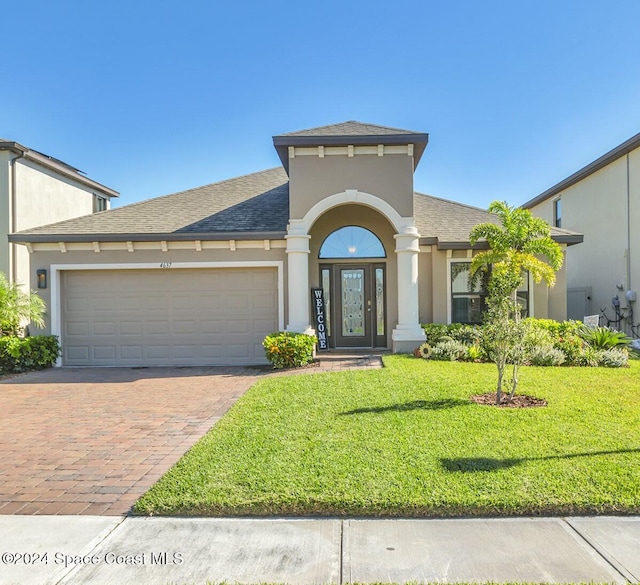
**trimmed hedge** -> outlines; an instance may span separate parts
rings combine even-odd
[[[263,343],[267,358],[273,365],[276,369],[299,367],[309,364],[313,361],[313,355],[314,347],[318,339],[314,336],[301,333],[289,332],[276,332],[264,338]]]
[[[57,336],[38,335],[24,338],[11,336],[0,337],[0,374],[19,373],[34,370],[39,370],[51,367],[61,353],[60,345]]]

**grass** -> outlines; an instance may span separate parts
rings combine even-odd
[[[501,409],[473,404],[468,396],[493,390],[496,374],[493,364],[434,362],[396,355],[385,357],[385,369],[266,378],[255,385],[207,435],[184,456],[134,507],[138,514],[194,515],[425,516],[640,513],[640,362],[633,361],[630,368],[522,368],[520,392],[546,399],[549,406],[523,409]]]

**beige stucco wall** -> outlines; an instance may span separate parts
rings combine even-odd
[[[391,204],[402,217],[413,217],[413,157],[403,154],[386,154],[382,157],[360,154],[352,157],[342,156],[326,156],[322,158],[315,156],[297,156],[289,161],[290,191],[290,218],[302,219],[312,206],[326,197],[353,189],[374,195]]]
[[[562,228],[584,234],[584,243],[567,247],[566,258],[566,284],[568,289],[591,288],[590,314],[598,314],[601,308],[607,308],[607,312],[612,318],[611,297],[618,293],[622,307],[626,306],[625,291],[630,288],[640,289],[640,235],[637,228],[637,219],[640,215],[640,148],[626,155],[530,210],[534,214],[552,223],[553,219],[553,201],[559,197],[562,201]],[[569,305],[567,309],[570,316],[583,312],[580,307]],[[559,281],[556,291],[562,287]],[[618,283],[622,288],[621,292],[617,287]]]
[[[36,269],[47,269],[49,285],[46,289],[37,291],[49,307],[45,328],[41,332],[50,333],[51,295],[51,265],[84,265],[89,264],[97,268],[105,264],[127,265],[134,264],[165,264],[217,262],[239,263],[244,262],[267,261],[272,262],[283,261],[283,291],[287,290],[286,257],[284,242],[279,242],[280,247],[276,247],[277,242],[273,240],[271,250],[257,249],[247,249],[239,248],[234,251],[221,249],[211,250],[204,249],[199,252],[192,250],[169,250],[165,253],[160,250],[114,251],[103,250],[97,253],[93,251],[78,251],[70,250],[65,253],[58,251],[34,251],[31,256],[31,274],[32,282],[36,282]],[[284,312],[286,316],[287,307],[285,294],[285,303]],[[35,328],[31,327],[32,333],[39,332]],[[241,247],[241,241],[236,244]]]
[[[10,167],[12,156],[8,151],[0,151],[0,271],[9,277],[10,269],[10,248],[7,239],[7,235],[10,231]]]
[[[27,159],[17,157],[14,162],[15,190],[15,208],[13,212],[16,224],[10,227],[9,200],[11,195],[10,180],[10,164],[7,160],[13,157],[5,152],[0,162],[3,169],[0,173],[0,179],[5,186],[0,187],[0,234],[5,241],[7,231],[19,231],[93,213],[93,205],[94,191],[83,185]],[[29,256],[26,247],[17,245],[15,249],[15,266],[11,277],[15,282],[34,289],[35,281],[30,279]],[[0,269],[9,273],[9,258],[13,244],[2,245],[0,257]]]

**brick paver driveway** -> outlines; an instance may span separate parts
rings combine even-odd
[[[256,380],[261,371],[248,368],[61,368],[32,373],[0,381],[0,514],[92,514],[115,515],[126,514],[134,502],[198,440]]]

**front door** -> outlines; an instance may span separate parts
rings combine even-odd
[[[335,302],[329,302],[327,308],[330,313],[330,342],[332,347],[360,347],[365,348],[386,347],[385,298],[385,275],[384,264],[351,264],[343,265],[321,266],[322,279],[325,292],[325,299],[335,299]]]

